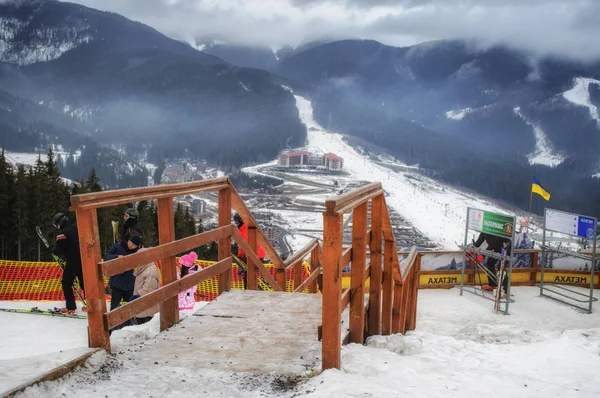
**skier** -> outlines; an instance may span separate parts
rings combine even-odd
[[[117,308],[122,299],[127,302],[129,302],[134,290],[135,278],[133,270],[129,270],[117,275],[111,276],[109,280],[109,285],[111,289],[111,310]],[[136,253],[142,244],[142,237],[138,234],[134,234],[128,238],[126,242],[120,241],[113,245],[107,252],[104,257],[105,261],[111,260],[120,257],[131,254]]]
[[[81,289],[84,290],[84,283],[77,227],[70,223],[66,214],[58,212],[53,218],[52,222],[55,228],[60,231],[56,238],[56,244],[52,251],[53,254],[65,260],[66,263],[61,281],[65,299],[66,307],[60,310],[63,313],[74,314],[77,308],[73,290],[73,284],[77,276]],[[83,310],[87,310],[84,306]]]
[[[125,210],[124,215],[124,226],[123,224],[120,240],[121,242],[126,243],[129,237],[133,235],[142,235],[141,227],[138,221],[139,216],[139,212],[136,208],[132,207]]]
[[[241,216],[236,212],[233,217],[234,222],[237,226],[238,230],[246,242],[248,242],[248,226],[244,222]],[[238,257],[247,265],[247,259],[244,250],[240,247],[238,247]],[[259,245],[257,245],[257,254],[260,260],[263,261],[265,254],[263,248]],[[245,269],[240,269],[239,274],[243,275],[244,285],[244,289],[248,288],[247,287],[247,273]]]
[[[486,233],[481,232],[477,240],[474,244],[475,247],[481,247],[485,250],[493,251],[500,254],[503,247],[505,247],[505,252],[509,250],[510,240]],[[488,291],[494,291],[497,286],[497,279],[490,277],[490,275],[497,275],[498,271],[497,266],[500,260],[488,256],[486,263],[484,265],[488,270],[488,284],[482,286],[482,289]],[[503,290],[505,294],[508,289],[508,277],[503,277]],[[466,253],[473,255],[473,251],[470,250]],[[482,260],[482,256],[478,256],[478,262]]]
[[[134,287],[134,295],[130,298],[133,300],[144,295],[152,292],[158,289],[160,285],[158,270],[154,262],[150,262],[134,269],[135,282]],[[156,313],[160,311],[159,303],[151,308],[136,315],[135,319],[135,323],[140,324],[144,324],[151,320]],[[143,248],[138,251],[148,250]]]
[[[199,270],[199,266],[194,263],[197,259],[197,255],[193,250],[188,254],[184,255],[180,257],[179,262],[181,266],[181,270],[179,274],[179,279],[184,277],[189,274],[193,274]],[[178,294],[179,310],[189,310],[194,308],[195,304],[195,300],[194,295],[197,289],[197,285],[190,288]]]

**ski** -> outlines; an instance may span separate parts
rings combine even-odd
[[[0,308],[0,312],[16,313],[27,314],[42,315],[58,317],[74,318],[79,319],[87,319],[87,316],[75,314],[62,313],[59,309],[56,308],[51,310],[42,310],[37,307],[34,307],[30,309],[12,309]]]
[[[48,250],[50,248],[50,244],[41,230],[40,226],[36,226],[36,232],[38,236]],[[87,303],[83,298],[80,293],[80,288],[79,283],[76,279],[73,285],[75,293],[84,306],[87,307]],[[60,258],[53,253],[52,254],[53,257],[63,271],[64,273],[65,267],[65,261]]]
[[[501,300],[502,296],[502,289],[504,281],[505,276],[506,250],[506,246],[501,249],[501,259],[499,272],[497,280],[498,281],[497,286],[495,293],[494,300],[494,312],[497,314],[499,310],[499,304]]]
[[[112,227],[113,239],[115,243],[117,243],[119,239],[119,222],[117,221],[111,221]]]

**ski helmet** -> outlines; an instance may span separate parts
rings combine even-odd
[[[125,214],[126,214],[131,218],[136,219],[139,217],[139,213],[137,209],[132,207],[125,210]]]
[[[52,221],[53,225],[58,229],[62,228],[64,225],[68,220],[68,218],[64,213],[60,212],[58,213],[56,213]]]

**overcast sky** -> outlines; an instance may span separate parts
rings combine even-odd
[[[320,39],[363,38],[377,40],[389,45],[402,46],[435,39],[475,39],[484,46],[495,44],[507,44],[515,48],[531,51],[533,55],[559,55],[582,60],[600,60],[600,0],[340,0],[83,0],[72,1],[95,8],[117,12],[129,18],[143,22],[172,37],[194,43],[211,37],[229,43],[265,46],[275,48]]]

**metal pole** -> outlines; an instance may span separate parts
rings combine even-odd
[[[461,270],[460,296],[464,295],[463,294],[464,282],[464,276],[466,263],[467,259],[466,252],[466,247],[468,238],[468,234],[469,212],[469,207],[467,207],[467,212],[465,226],[465,231],[463,247],[463,260]]]
[[[546,248],[546,216],[547,210],[545,207],[544,212],[543,230],[542,249],[542,259],[541,264],[540,291],[540,295],[543,295],[544,273],[544,270],[547,258],[546,251],[545,246]]]
[[[507,283],[505,314],[509,316],[509,307],[510,299],[511,295],[510,295],[512,279],[512,274],[514,254],[515,233],[516,221],[516,216],[513,216],[514,222],[512,231],[511,244],[509,252],[510,256],[509,264],[510,264]],[[498,289],[502,289],[502,286],[498,286]]]
[[[591,260],[592,258],[591,267],[591,276],[590,289],[589,310],[590,315],[592,312],[593,295],[594,289],[594,281],[596,261],[596,255],[597,237],[595,232],[594,230],[594,235],[592,253]],[[597,220],[596,218],[594,226],[595,225],[597,225]]]
[[[533,191],[531,191],[530,194],[530,201],[529,212],[528,212],[526,228],[527,233],[529,233],[530,217],[531,212],[532,208],[532,203]]]

